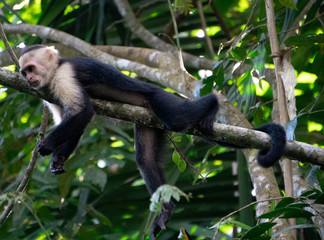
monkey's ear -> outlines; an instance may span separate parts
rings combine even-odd
[[[52,46],[47,46],[46,49],[48,49],[52,51],[57,54],[58,54],[58,50],[54,48],[56,47]]]
[[[54,46],[47,46],[46,49],[46,53],[48,54],[49,58],[49,60],[52,60],[59,57],[58,56],[59,53],[57,49],[56,50]]]

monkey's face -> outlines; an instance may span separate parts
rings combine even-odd
[[[22,76],[26,79],[29,85],[33,88],[40,88],[44,87],[49,84],[52,77],[54,73],[57,68],[57,64],[58,58],[57,54],[52,52],[48,49],[38,49],[34,51],[24,54],[19,60],[20,68],[21,68],[20,72]]]
[[[21,71],[20,71],[22,75],[27,81],[30,86],[34,88],[38,88],[43,86],[46,81],[47,80],[43,78],[46,76],[46,69],[42,65],[38,63],[39,62],[35,60],[33,61],[27,61],[29,62],[22,66],[21,67]]]

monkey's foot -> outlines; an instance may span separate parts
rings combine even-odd
[[[209,136],[213,136],[213,129],[214,117],[212,116],[207,116],[199,122],[196,127],[205,135],[208,137]]]
[[[154,221],[150,234],[150,240],[156,240],[156,237],[158,233],[162,230],[166,230],[166,226],[165,225],[170,219],[172,215],[175,205],[173,202],[171,202],[163,204],[163,208],[162,212]]]
[[[51,161],[50,166],[50,167],[52,174],[57,175],[58,175],[62,174],[66,172],[66,169],[64,167],[65,158],[61,156],[55,156],[54,158],[54,155]]]
[[[45,156],[50,154],[54,151],[53,147],[49,146],[51,145],[46,140],[45,138],[38,146],[38,149],[37,149],[40,155]]]
[[[63,168],[55,169],[51,169],[51,173],[55,175],[57,175],[64,174],[66,171],[66,169],[62,167]]]

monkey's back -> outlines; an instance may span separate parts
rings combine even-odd
[[[79,80],[81,84],[85,87],[95,83],[102,84],[106,85],[112,88],[116,88],[121,90],[142,93],[152,93],[156,87],[156,86],[129,77],[107,64],[102,63],[96,60],[89,58],[81,57],[79,58],[61,58],[59,62],[60,65],[64,63],[70,63],[72,66],[76,75],[75,77]]]

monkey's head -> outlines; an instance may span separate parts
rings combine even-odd
[[[58,60],[59,58],[58,51],[52,47],[48,47],[41,45],[35,45],[25,50],[22,54],[19,60],[20,70],[21,75],[27,80],[29,85],[34,88],[40,88],[44,87],[49,84],[54,75],[55,72],[58,66]]]

